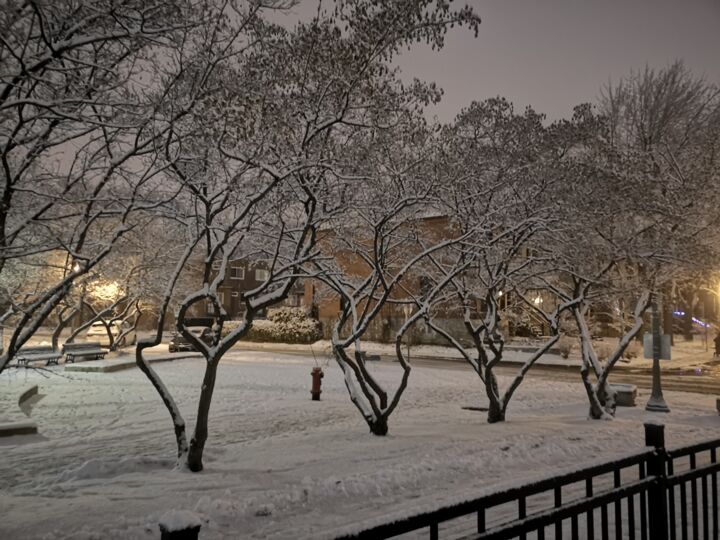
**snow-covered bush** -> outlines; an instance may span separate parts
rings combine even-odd
[[[559,351],[561,356],[566,359],[568,358],[574,347],[576,340],[567,336],[562,336],[558,341],[556,346]]]
[[[289,343],[297,344],[312,343],[321,338],[322,334],[319,321],[309,318],[302,308],[282,307],[268,311],[267,320],[255,320],[250,330],[244,339],[245,341],[262,342]],[[240,321],[229,321],[224,324],[223,333],[228,333],[239,325]]]

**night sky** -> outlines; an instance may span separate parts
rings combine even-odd
[[[448,36],[445,49],[439,52],[420,46],[403,54],[398,63],[407,78],[416,77],[437,82],[445,91],[444,102],[428,111],[429,116],[437,115],[440,121],[450,121],[458,111],[472,101],[502,95],[514,102],[519,109],[530,104],[553,119],[569,115],[576,103],[596,100],[603,86],[645,66],[662,68],[679,58],[696,74],[720,85],[720,0],[474,0],[468,1],[456,0],[455,5],[471,4],[483,20],[478,38],[474,38],[471,32],[456,27]],[[317,0],[304,0],[294,11],[301,17],[314,15],[317,9]],[[333,1],[324,0],[323,7],[332,8]]]

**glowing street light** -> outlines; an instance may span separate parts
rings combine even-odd
[[[541,304],[543,301],[543,300],[539,294],[534,300],[534,303],[537,305]]]

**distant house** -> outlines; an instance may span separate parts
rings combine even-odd
[[[242,259],[229,260],[224,281],[218,288],[217,298],[222,304],[230,319],[241,319],[245,311],[245,305],[240,294],[254,289],[261,285],[269,276],[269,271],[263,263],[255,263]],[[290,292],[288,298],[280,305],[297,307],[302,305],[304,291],[302,283],[298,282]],[[216,315],[212,302],[204,301],[204,315],[211,317]],[[221,261],[215,261],[212,266],[213,272],[211,279],[215,278],[221,265]]]
[[[321,322],[325,338],[328,338],[341,309],[339,296],[317,280],[307,279],[304,284],[304,297],[300,304],[308,308],[311,314]],[[550,331],[547,322],[517,299],[511,291],[501,291],[501,308],[507,309],[509,304],[516,305],[513,321],[506,318],[501,322],[510,336],[524,336],[545,334]],[[388,303],[382,307],[379,315],[370,323],[365,337],[370,340],[386,342],[391,341],[413,311],[410,306]],[[461,342],[467,340],[462,311],[456,305],[435,309],[436,322],[457,337]],[[452,226],[445,215],[431,215],[420,219],[420,226],[427,238],[441,239],[447,237]],[[365,276],[369,270],[367,264],[358,256],[350,252],[336,251],[332,254],[347,273],[357,276]],[[434,344],[447,344],[442,337],[425,325],[423,321],[418,321],[409,338],[417,343]],[[404,281],[405,289],[420,293],[426,291],[431,285],[421,273],[413,271],[409,273]],[[547,307],[556,300],[544,290],[536,289],[527,292],[537,305],[543,304]],[[474,318],[481,318],[486,310],[484,299],[480,296],[474,300],[473,313]],[[532,248],[526,248],[517,256],[524,258],[536,255]]]

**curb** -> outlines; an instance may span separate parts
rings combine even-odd
[[[6,423],[0,424],[0,437],[7,437],[17,435],[37,434],[37,425],[32,422],[13,422],[11,423]]]
[[[320,353],[304,350],[285,349],[272,347],[265,348],[248,346],[248,343],[243,343],[240,347],[232,347],[231,351],[236,350],[254,352],[271,352],[285,354],[294,354],[306,356],[316,356],[319,354],[328,354],[322,350]],[[465,359],[458,357],[428,356],[424,355],[416,355],[410,354],[410,361],[417,360],[424,362],[444,362],[462,364],[466,363]],[[537,363],[535,365],[545,368],[574,371],[580,369],[580,363],[576,364],[557,364]],[[503,359],[499,365],[502,366],[519,366],[525,363],[521,361]],[[397,362],[396,356],[391,355],[378,354],[383,362]],[[622,368],[619,364],[614,368]],[[376,354],[371,351],[368,351],[369,354]]]
[[[110,373],[128,369],[136,368],[137,366],[134,356],[126,360],[116,358],[109,360],[92,361],[83,363],[73,363],[69,365],[65,365],[65,371],[74,372],[103,373]],[[186,354],[180,354],[164,355],[148,358],[147,361],[150,364],[192,358],[203,358],[201,354],[197,353],[190,353]]]
[[[238,347],[234,347],[230,350],[256,352],[271,352],[285,354],[295,354],[305,356],[316,356],[319,354],[328,354],[324,351],[315,351],[315,355],[310,351],[305,350],[285,349],[273,347],[253,347],[248,343],[243,343]],[[465,363],[465,359],[458,357],[453,357],[418,355],[411,354],[410,361],[417,360],[423,362],[428,362],[451,363],[460,364]],[[579,360],[577,364],[550,363],[536,362],[533,367],[542,367],[543,369],[561,371],[579,371],[581,364]],[[622,362],[618,362],[614,367],[614,371],[620,372],[627,371],[642,374],[651,374],[652,370],[651,366],[638,366]],[[524,365],[523,361],[503,359],[498,365],[507,367]],[[397,362],[395,355],[377,355],[385,362]],[[367,352],[373,354],[371,350]]]

